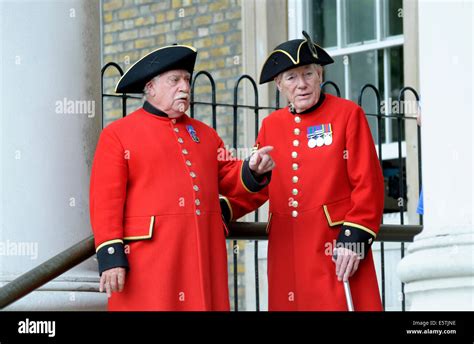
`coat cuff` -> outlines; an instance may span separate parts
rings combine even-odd
[[[376,236],[376,233],[369,229],[363,226],[357,224],[349,223],[345,222],[342,226],[336,243],[336,247],[341,247],[346,248],[358,254],[361,259],[364,259],[367,255],[370,248]]]
[[[229,201],[226,197],[222,196],[220,196],[219,201],[220,199],[220,204],[222,217],[225,223],[229,223],[233,218],[233,213],[231,205]]]
[[[127,258],[125,253],[123,241],[121,240],[113,240],[108,243],[101,244],[97,249],[97,257],[100,275],[105,271],[117,267],[125,267],[128,271],[129,267]]]
[[[271,177],[271,171],[257,177],[253,174],[249,166],[249,159],[245,159],[242,164],[241,173],[241,180],[245,189],[251,193],[255,193],[261,190],[270,183]]]

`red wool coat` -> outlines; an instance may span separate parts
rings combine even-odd
[[[142,108],[127,116],[112,123],[102,131],[96,151],[92,169],[90,191],[90,214],[101,272],[115,266],[129,266],[123,293],[114,293],[109,300],[108,310],[229,310],[228,283],[225,232],[219,201],[219,194],[245,199],[250,192],[248,183],[244,186],[243,162],[222,159],[224,148],[223,142],[212,128],[185,115],[176,120],[151,114]]]
[[[383,211],[384,189],[383,177],[370,130],[362,109],[352,102],[326,94],[313,110],[308,113],[294,115],[286,108],[274,112],[264,119],[257,141],[257,146],[275,146],[271,154],[276,164],[269,187],[248,199],[244,207],[231,200],[235,212],[239,216],[261,204],[269,197],[270,202],[268,231],[269,235],[268,260],[269,310],[347,310],[343,284],[336,279],[335,265],[331,259],[332,249],[338,244],[353,244],[356,250],[365,255],[356,273],[350,280],[355,310],[381,310],[381,301],[370,246],[378,231]],[[314,138],[325,131],[318,143],[308,138],[308,134]]]

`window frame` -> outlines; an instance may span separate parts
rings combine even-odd
[[[386,104],[390,104],[391,77],[390,72],[391,67],[390,62],[390,48],[400,47],[404,45],[404,34],[388,36],[389,31],[388,14],[385,8],[387,4],[385,0],[375,0],[376,22],[376,39],[370,41],[345,45],[346,38],[345,35],[346,28],[345,11],[347,0],[336,0],[336,6],[337,46],[325,48],[332,57],[347,57],[348,63],[344,62],[344,88],[340,94],[345,98],[350,100],[350,74],[351,70],[350,55],[357,53],[382,50],[383,54],[384,91],[383,98]],[[309,0],[288,0],[288,39],[295,39],[301,37],[301,33],[310,21],[309,17],[310,15]],[[398,142],[392,142],[392,120],[385,120],[385,141],[381,143],[385,147],[383,160],[388,160],[397,158],[391,154],[387,155],[386,153],[395,151],[390,147]],[[404,139],[401,144],[406,144]],[[403,153],[403,158],[407,155]]]

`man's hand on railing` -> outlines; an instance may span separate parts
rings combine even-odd
[[[103,272],[100,279],[100,289],[99,287],[100,292],[106,291],[108,299],[110,298],[113,292],[122,292],[125,283],[126,269],[121,267],[116,267]]]
[[[332,259],[336,266],[336,273],[339,281],[348,281],[349,277],[352,277],[358,269],[360,261],[360,256],[355,252],[343,247],[339,247],[335,249]]]

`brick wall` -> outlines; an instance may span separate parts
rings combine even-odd
[[[237,77],[241,75],[241,0],[168,0],[158,1],[136,0],[103,0],[103,63],[117,62],[125,71],[142,56],[159,47],[175,43],[191,45],[198,49],[196,71],[205,70],[212,74],[216,82],[217,103],[230,103],[233,99],[233,86]],[[218,131],[227,144],[231,143],[232,108],[218,108]],[[104,103],[105,122],[107,123],[121,116],[120,101],[107,99]],[[195,101],[211,101],[210,88],[206,78],[198,79],[195,90]],[[197,118],[211,124],[211,107],[198,104],[195,109]],[[107,72],[104,79],[104,90],[111,94],[119,77],[113,72]],[[142,105],[141,101],[129,101],[128,112]]]

